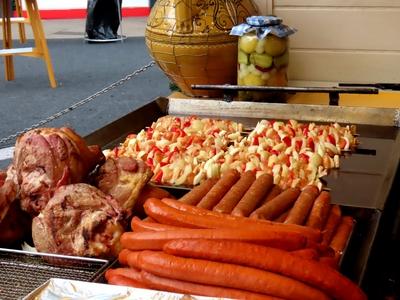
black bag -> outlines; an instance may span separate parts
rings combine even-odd
[[[118,39],[119,37],[117,32],[120,24],[120,17],[121,13],[120,9],[122,5],[122,0],[93,0],[88,0],[87,12],[86,27],[86,37],[90,40],[107,40]],[[119,1],[119,8],[118,5],[118,1]]]

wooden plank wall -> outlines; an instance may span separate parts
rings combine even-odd
[[[291,38],[290,44],[291,50],[290,60],[289,79],[297,81],[357,82],[400,82],[400,0],[255,0],[262,14],[274,14],[283,18],[284,22],[298,29],[297,33]]]

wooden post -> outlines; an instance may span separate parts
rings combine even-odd
[[[3,48],[6,49],[11,49],[12,47],[12,38],[10,17],[10,5],[9,0],[3,0],[2,11],[3,38]],[[13,59],[12,55],[6,55],[4,59],[5,71],[5,79],[8,81],[14,80],[15,76],[14,71]]]

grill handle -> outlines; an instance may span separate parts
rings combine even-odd
[[[204,90],[222,90],[224,93],[224,100],[228,102],[233,101],[234,94],[238,91],[255,91],[270,92],[293,93],[329,93],[329,105],[339,105],[339,94],[378,94],[380,89],[373,87],[287,87],[265,86],[243,86],[231,85],[227,84],[225,85],[191,85],[191,89]]]

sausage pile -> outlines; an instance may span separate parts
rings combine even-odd
[[[145,161],[154,173],[152,181],[158,183],[173,185],[195,186],[209,178],[219,178],[222,173],[229,169],[234,169],[242,173],[249,170],[256,172],[257,177],[265,173],[272,174],[274,178],[274,183],[284,188],[291,187],[303,187],[310,184],[322,185],[319,178],[327,174],[328,170],[339,167],[339,158],[343,151],[348,151],[356,146],[357,141],[354,136],[355,128],[351,126],[342,126],[338,124],[320,125],[313,123],[302,123],[292,120],[286,122],[261,120],[254,129],[244,130],[242,124],[227,120],[220,120],[194,117],[180,117],[166,116],[159,119],[150,126],[136,134],[130,134],[122,144],[112,150],[106,152],[106,157],[113,157],[126,156]]]
[[[143,220],[133,217],[131,224],[132,232],[125,232],[121,238],[121,244],[124,249],[120,252],[119,261],[122,267],[108,270],[105,275],[108,283],[199,295],[244,299],[367,299],[360,288],[323,261],[319,257],[332,255],[330,248],[323,244],[321,231],[310,227],[275,222],[225,214],[190,205],[177,200],[149,198],[144,204],[144,208],[149,218]]]
[[[332,248],[336,251],[335,259],[330,259],[333,264],[337,264],[350,236],[354,223],[353,217],[348,216],[342,216],[340,206],[330,204],[330,193],[326,191],[320,192],[314,185],[307,186],[301,190],[297,188],[290,188],[282,191],[280,187],[273,184],[272,175],[264,174],[256,178],[254,172],[249,171],[240,176],[236,170],[228,170],[219,180],[209,179],[193,189],[180,199],[181,202],[216,212],[255,219],[261,219],[290,224],[302,225],[323,231],[323,244]]]

